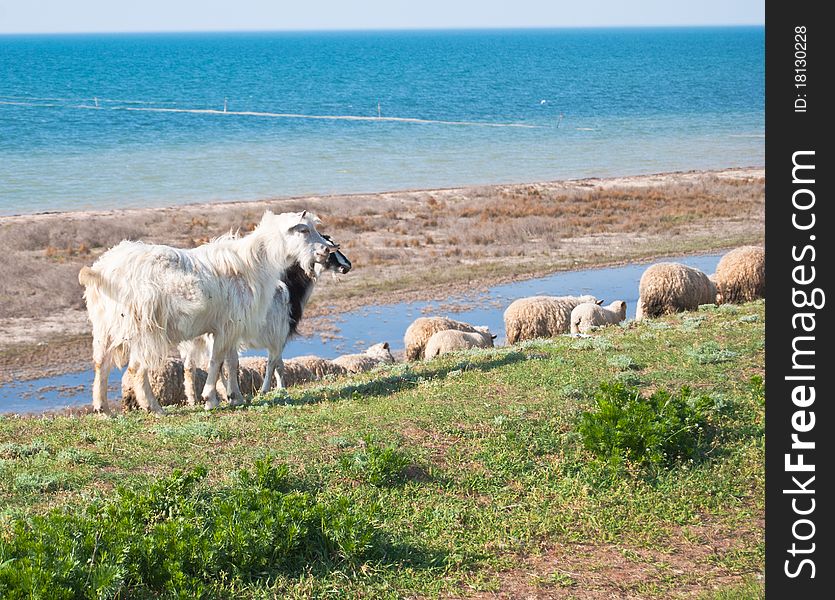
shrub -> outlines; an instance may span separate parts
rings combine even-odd
[[[700,345],[696,346],[688,352],[692,358],[696,360],[699,364],[716,364],[729,361],[735,358],[738,354],[733,351],[721,348],[717,342],[713,341],[707,341]]]
[[[660,389],[645,399],[638,390],[617,382],[602,384],[594,398],[596,410],[583,412],[580,416],[579,431],[585,447],[599,457],[609,461],[617,462],[624,460],[646,467],[669,466],[681,459],[698,459],[705,452],[708,439],[708,424],[707,413],[713,402],[707,397],[694,397],[688,387],[684,387],[676,394]]]
[[[213,489],[205,485],[206,469],[200,466],[187,473],[179,472],[139,489],[119,489],[111,499],[98,500],[85,507],[59,510],[10,523],[10,535],[0,538],[0,598],[169,597],[207,598],[226,597],[229,590],[259,579],[272,579],[276,574],[366,560],[374,547],[373,509],[357,507],[342,496],[321,497],[291,489],[286,467],[273,465],[269,459],[257,461],[252,472],[242,470],[229,486]]]
[[[401,451],[391,446],[383,448],[366,438],[365,448],[356,451],[348,455],[343,456],[341,460],[342,467],[351,475],[361,480],[376,486],[390,486],[399,484],[404,482],[406,478],[406,470],[412,463],[409,457]]]

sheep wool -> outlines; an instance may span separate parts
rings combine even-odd
[[[626,319],[626,302],[618,300],[611,303],[610,305],[603,307],[593,302],[582,303],[572,309],[570,319],[571,334],[586,333],[593,327],[597,327],[619,323]]]
[[[735,249],[724,255],[717,266],[716,271],[712,278],[717,288],[717,299],[719,304],[738,304],[765,297],[765,249],[760,246],[744,246]]]
[[[335,364],[333,361],[314,356],[303,356],[283,361],[284,367],[282,377],[286,386],[298,385],[304,383],[321,380],[328,375],[343,375],[347,374],[345,368]]]
[[[415,320],[407,329],[404,336],[405,355],[406,361],[413,361],[421,359],[424,355],[425,346],[430,337],[436,332],[446,330],[456,330],[472,332],[478,331],[475,327],[469,324],[444,317],[436,317],[422,317]]]
[[[433,358],[447,353],[470,348],[486,348],[493,347],[493,341],[494,337],[485,326],[482,330],[474,332],[468,332],[456,330],[445,330],[437,332],[430,337],[425,348],[425,360],[429,360]]]
[[[646,269],[639,282],[639,300],[636,311],[636,319],[653,318],[667,314],[697,309],[701,304],[715,304],[717,296],[716,285],[700,270],[677,263],[664,263],[655,264]]]
[[[590,295],[582,296],[563,296],[559,297],[545,296],[536,296],[519,299],[510,304],[504,314],[504,322],[507,336],[508,344],[513,344],[519,341],[538,338],[551,337],[570,332],[570,313],[577,305],[588,302],[598,303],[598,299]]]
[[[161,406],[182,405],[186,403],[186,399],[183,382],[184,378],[183,362],[178,359],[168,358],[159,366],[148,371],[148,379],[154,395]],[[131,410],[139,407],[135,393],[135,375],[129,369],[125,369],[121,379],[122,397],[122,410]]]
[[[331,361],[338,366],[343,368],[349,373],[358,373],[368,371],[381,364],[388,364],[394,362],[388,342],[383,342],[372,346],[363,353],[343,355]]]

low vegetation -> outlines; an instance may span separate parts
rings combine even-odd
[[[440,597],[523,597],[760,598],[763,592],[764,542],[764,301],[726,309],[715,308],[599,330],[589,339],[534,340],[511,347],[466,351],[423,363],[386,365],[368,373],[256,399],[247,407],[206,413],[182,407],[161,420],[136,412],[108,420],[92,417],[0,418],[0,595],[4,597],[107,598]]]

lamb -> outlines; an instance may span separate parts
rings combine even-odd
[[[406,361],[414,361],[423,358],[426,343],[433,334],[439,331],[448,330],[456,330],[472,332],[477,331],[475,327],[466,323],[443,317],[422,317],[415,320],[407,329],[404,336],[405,354]]]
[[[434,333],[427,342],[425,348],[425,360],[429,360],[436,357],[447,353],[470,348],[484,348],[493,347],[493,341],[497,336],[491,333],[487,327],[477,326],[475,332],[469,332],[457,330],[445,330]]]
[[[288,339],[295,334],[305,307],[312,293],[315,282],[323,270],[330,270],[336,273],[347,273],[351,268],[351,263],[329,236],[321,236],[331,244],[330,253],[324,265],[316,264],[314,276],[310,276],[297,263],[290,266],[276,285],[272,301],[263,323],[251,323],[256,327],[246,331],[241,345],[250,348],[267,348],[269,353],[267,365],[264,370],[260,393],[266,393],[272,386],[272,377],[275,372],[279,388],[283,387],[282,376],[283,363],[281,357],[285,345]],[[204,362],[212,343],[211,336],[203,337],[180,344],[179,349],[185,364],[185,384],[188,403],[193,406],[196,402],[193,374],[197,363]],[[234,373],[238,359],[237,352],[233,350],[226,358],[227,373]]]
[[[255,323],[263,323],[272,300],[276,283],[292,264],[297,263],[312,277],[315,263],[324,263],[329,255],[329,243],[316,231],[317,217],[306,212],[274,214],[268,210],[254,231],[244,237],[218,239],[196,248],[185,250],[163,245],[124,241],[107,251],[90,267],[82,267],[78,281],[85,287],[84,296],[93,332],[93,360],[94,364],[93,407],[95,411],[109,413],[107,401],[107,379],[112,366],[126,364],[136,384],[136,402],[147,410],[162,414],[163,410],[154,396],[148,378],[148,369],[162,364],[173,346],[207,333],[214,335],[207,379],[202,394],[207,409],[218,405],[216,386],[221,364]],[[236,402],[242,399],[236,378],[230,379],[230,400]]]
[[[381,364],[389,364],[394,362],[388,342],[382,342],[374,345],[367,349],[364,353],[343,355],[338,357],[332,361],[335,365],[344,368],[347,373],[358,373],[367,371]]]
[[[571,311],[578,305],[586,302],[601,303],[593,295],[582,296],[535,296],[515,300],[504,312],[504,322],[507,336],[508,344],[514,344],[519,341],[544,337],[550,337],[569,332]]]
[[[725,303],[738,304],[765,297],[765,249],[760,246],[742,246],[731,251],[724,255],[718,263],[715,274],[711,277],[717,288],[717,304]]]
[[[614,301],[609,306],[604,307],[592,302],[583,303],[578,305],[571,311],[570,320],[570,330],[572,334],[586,333],[593,327],[619,323],[626,319],[626,311],[627,307],[625,301]]]
[[[677,263],[662,262],[650,266],[642,275],[639,285],[639,299],[636,311],[636,320],[652,318],[671,313],[697,309],[701,304],[715,304],[717,299],[716,285],[700,270]]]

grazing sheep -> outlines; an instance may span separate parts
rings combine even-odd
[[[307,212],[274,214],[268,210],[254,231],[241,238],[226,237],[189,250],[179,249],[163,245],[124,241],[101,255],[92,267],[82,267],[78,281],[85,287],[84,296],[93,332],[93,359],[94,363],[93,406],[95,411],[109,412],[107,401],[107,378],[112,365],[127,365],[137,384],[135,391],[137,403],[145,409],[159,414],[163,412],[150,387],[147,369],[162,364],[173,346],[207,333],[214,335],[206,383],[202,393],[207,410],[218,405],[216,387],[222,361],[238,346],[245,333],[264,321],[275,291],[275,284],[292,264],[297,263],[312,277],[315,263],[324,263],[329,255],[329,244],[316,230],[317,218]],[[230,395],[233,402],[242,400],[236,377],[232,377]]]
[[[183,362],[176,358],[168,358],[162,367],[156,367],[148,370],[148,377],[152,392],[161,406],[177,406],[190,404],[186,392],[184,384],[184,369]],[[252,395],[260,388],[263,377],[258,369],[241,361],[239,368],[239,379],[240,389],[243,394]],[[138,408],[135,391],[136,383],[133,379],[131,372],[126,369],[122,376],[122,402],[123,410],[132,410]],[[207,372],[202,369],[195,369],[192,375],[193,381],[200,387],[206,384]],[[224,398],[228,398],[227,385],[219,379],[216,388],[219,394]]]
[[[381,364],[393,363],[394,359],[390,351],[389,345],[386,341],[374,345],[367,349],[364,353],[343,355],[333,360],[333,363],[345,369],[347,373],[358,373],[368,371]]]
[[[715,303],[717,297],[716,286],[702,271],[681,264],[664,262],[655,264],[646,269],[639,282],[639,299],[636,311],[636,320],[657,317],[666,314],[697,309],[699,305]]]
[[[599,305],[593,302],[588,302],[577,305],[571,312],[570,319],[571,334],[586,333],[593,327],[619,323],[626,319],[626,303],[623,301],[615,301],[605,307]]]
[[[177,358],[168,358],[161,367],[150,369],[148,375],[149,383],[154,396],[161,406],[181,405],[186,402],[183,383],[183,363]],[[135,391],[136,386],[135,377],[129,370],[125,370],[122,376],[121,384],[122,394],[122,405],[125,410],[134,409],[138,407]]]
[[[433,334],[439,331],[448,330],[456,330],[472,332],[477,331],[475,327],[466,323],[443,317],[422,317],[415,320],[407,329],[404,336],[405,354],[406,361],[413,361],[418,360],[423,357],[426,343]]]
[[[329,375],[341,376],[347,374],[347,370],[343,367],[334,363],[333,361],[314,356],[302,356],[284,361],[284,380],[285,385],[290,386],[320,380]]]
[[[602,303],[593,296],[586,295],[582,296],[536,296],[519,299],[510,304],[504,314],[504,322],[507,336],[508,344],[513,344],[519,341],[545,337],[550,337],[569,332],[571,311],[578,305],[587,302]]]
[[[715,275],[710,276],[717,288],[717,303],[722,304],[726,303],[738,304],[765,297],[765,249],[760,246],[744,246],[730,251],[722,257],[717,266]]]
[[[351,263],[329,236],[322,235],[331,244],[329,257],[324,265],[315,264],[313,277],[305,272],[298,263],[291,265],[277,283],[273,297],[264,322],[260,324],[251,323],[256,327],[243,333],[242,346],[249,348],[266,348],[269,353],[267,365],[262,373],[262,382],[259,393],[265,393],[272,387],[272,377],[275,372],[277,379],[277,387],[283,387],[282,374],[283,365],[281,355],[288,339],[295,334],[305,307],[312,293],[316,280],[325,269],[337,273],[347,273],[351,268]],[[185,383],[188,402],[193,405],[196,401],[196,390],[192,376],[196,365],[206,362],[212,342],[211,336],[207,335],[180,344],[179,349],[185,364]],[[236,351],[232,351],[226,359],[228,369],[233,368],[238,359]]]
[[[492,334],[487,327],[478,326],[476,332],[469,332],[457,330],[445,330],[434,333],[427,342],[424,353],[426,361],[436,357],[447,353],[470,348],[484,348],[493,347],[493,341],[497,336]]]

